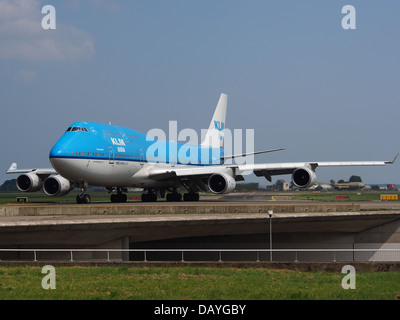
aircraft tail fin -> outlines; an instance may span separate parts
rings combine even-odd
[[[202,140],[201,146],[208,146],[214,148],[223,148],[224,134],[226,114],[227,102],[227,95],[223,93],[220,96],[220,97],[213,116],[206,134],[203,141]]]

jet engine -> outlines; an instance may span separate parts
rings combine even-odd
[[[209,177],[208,182],[208,186],[211,192],[218,194],[227,193],[228,193],[234,190],[236,186],[236,182],[234,178],[230,175],[225,173],[214,173]]]
[[[40,190],[43,184],[42,180],[39,176],[34,173],[27,173],[21,175],[17,177],[16,185],[19,190],[23,192],[34,192]]]
[[[73,189],[73,185],[70,181],[59,175],[50,175],[44,182],[43,189],[45,193],[49,196],[62,196],[67,194]]]
[[[294,171],[292,175],[292,181],[294,185],[300,188],[308,188],[316,184],[317,180],[317,178],[315,172],[308,168],[303,167],[305,168],[299,168]]]

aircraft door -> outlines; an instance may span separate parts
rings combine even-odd
[[[142,149],[140,149],[139,152],[139,161],[141,166],[143,166],[144,162],[144,154]]]
[[[112,146],[110,146],[108,147],[109,159],[109,164],[113,165],[114,163],[114,151]]]

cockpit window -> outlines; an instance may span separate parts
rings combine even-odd
[[[88,130],[84,127],[70,127],[65,131],[67,132],[71,132],[69,131],[75,132],[79,131],[88,132]]]

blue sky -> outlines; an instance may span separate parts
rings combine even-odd
[[[399,1],[290,1],[198,0],[122,1],[88,0],[55,1],[45,0],[0,0],[0,147],[0,182],[15,177],[4,174],[11,162],[17,161],[20,168],[49,167],[48,155],[52,146],[71,123],[81,120],[115,124],[146,132],[154,127],[168,131],[168,120],[178,120],[178,130],[192,128],[198,131],[207,128],[221,91],[228,94],[228,110],[226,126],[232,129],[255,129],[255,150],[284,147],[285,151],[255,157],[256,162],[326,161],[333,160],[390,160],[400,149],[398,138],[400,95],[400,66],[399,19],[400,5]],[[365,183],[400,183],[398,163],[390,167],[316,169],[319,182],[349,178],[353,174],[360,175]],[[49,3],[56,8],[56,30],[41,29],[41,8]],[[356,30],[342,29],[342,6],[352,4],[356,10]],[[265,185],[266,179],[249,179]]]

